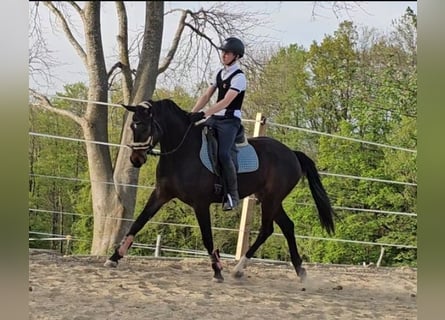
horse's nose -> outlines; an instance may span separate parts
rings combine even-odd
[[[138,162],[135,162],[132,157],[130,157],[130,161],[134,167],[139,168],[143,165],[142,164]]]
[[[133,165],[134,167],[139,168],[146,162],[146,156],[145,152],[143,152],[133,151],[130,157],[130,161]]]

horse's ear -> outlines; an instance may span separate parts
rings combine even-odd
[[[136,106],[133,106],[121,104],[123,107],[129,111],[134,112],[136,112],[137,108]]]

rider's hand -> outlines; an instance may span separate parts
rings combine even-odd
[[[189,118],[192,123],[194,123],[201,120],[205,118],[205,114],[202,110],[201,112],[192,112],[189,114]]]

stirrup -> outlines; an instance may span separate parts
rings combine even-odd
[[[223,204],[223,211],[229,211],[233,209],[237,206],[238,203],[233,201],[232,196],[229,194],[227,194],[227,198],[226,200]]]

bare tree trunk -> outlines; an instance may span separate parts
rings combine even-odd
[[[92,197],[94,220],[94,227],[91,254],[98,255],[108,254],[108,249],[115,244],[116,230],[118,229],[123,210],[113,183],[113,171],[110,152],[108,146],[91,143],[87,143],[86,147],[92,191]],[[106,102],[108,89],[107,76],[101,36],[100,2],[86,2],[84,12],[84,16],[87,65],[89,80],[88,100]],[[88,103],[83,126],[84,135],[86,140],[108,142],[108,131],[107,127],[108,115],[108,108],[92,103]]]
[[[109,146],[87,142],[86,146],[91,184],[93,214],[94,218],[93,237],[91,255],[106,255],[123,238],[129,226],[129,222],[124,223],[122,219],[132,219],[137,193],[136,188],[127,185],[137,185],[139,170],[133,167],[129,161],[130,150],[125,148],[119,150],[114,169],[112,162]],[[107,102],[108,96],[108,76],[106,68],[101,36],[100,2],[86,2],[83,10],[74,2],[68,2],[81,17],[84,26],[85,48],[76,39],[62,11],[51,2],[44,2],[51,12],[60,19],[62,28],[70,42],[84,63],[88,74],[89,81],[88,100],[93,102],[88,103],[84,116],[80,117],[69,111],[54,108],[49,100],[45,97],[32,90],[33,95],[42,102],[41,107],[68,117],[77,122],[82,128],[86,141],[108,142],[108,108],[102,105],[97,105],[92,101]],[[157,77],[163,30],[164,8],[164,2],[146,1],[146,20],[143,43],[134,86],[131,80],[131,72],[128,55],[127,21],[124,3],[116,3],[117,11],[120,25],[118,42],[120,46],[121,63],[124,76],[123,83],[123,91],[126,102],[131,103],[150,99],[154,91]],[[128,120],[124,122],[121,141],[123,145],[130,143],[132,138]]]
[[[150,99],[154,91],[158,74],[158,67],[162,41],[163,26],[164,6],[163,2],[149,1],[146,6],[146,19],[143,42],[140,59],[132,92],[130,103],[138,103],[144,100]],[[114,172],[114,181],[116,181],[116,188],[123,205],[122,217],[128,219],[133,219],[137,189],[134,187],[119,184],[121,183],[126,184],[136,185],[138,181],[139,169],[134,168],[129,159],[132,150],[122,147],[119,151]],[[129,125],[131,121],[131,116],[127,118],[123,125],[121,145],[129,144],[132,140],[132,134]],[[118,230],[115,235],[118,242],[125,236],[131,223],[128,221],[124,221],[118,226]]]

